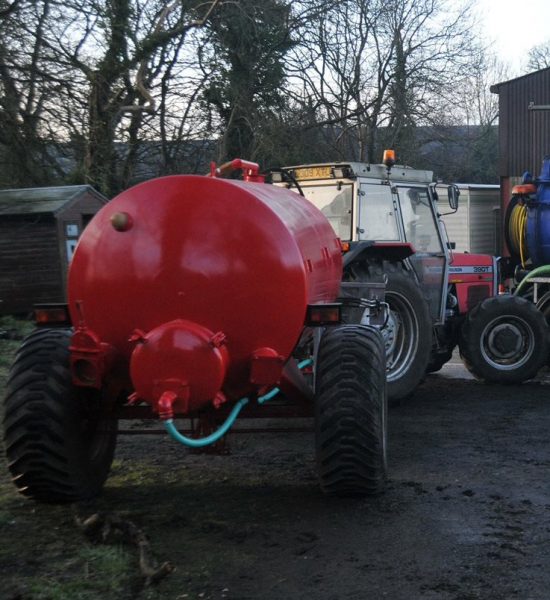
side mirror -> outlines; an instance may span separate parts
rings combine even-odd
[[[449,205],[452,210],[456,212],[459,206],[459,202],[460,190],[456,184],[452,184],[448,186],[448,199]]]

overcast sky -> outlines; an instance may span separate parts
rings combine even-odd
[[[521,68],[525,63],[528,50],[533,46],[550,39],[550,0],[477,0],[477,10],[480,16],[480,21],[489,41],[494,41],[493,48],[500,59],[511,64],[513,75],[522,74]]]

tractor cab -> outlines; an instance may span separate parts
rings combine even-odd
[[[387,251],[392,247],[403,249],[402,258],[408,258],[408,263],[415,273],[427,299],[433,323],[443,322],[445,317],[445,303],[447,274],[449,255],[447,240],[443,229],[440,225],[435,201],[437,197],[432,172],[397,165],[356,163],[351,162],[311,165],[302,165],[281,169],[280,184],[301,193],[323,213],[343,242],[349,242],[351,247],[373,242]]]

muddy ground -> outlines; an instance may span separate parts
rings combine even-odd
[[[74,525],[70,507],[39,506],[15,494],[3,461],[0,465],[0,598],[68,600],[100,598],[276,600],[298,599],[483,600],[533,599],[548,600],[550,591],[550,378],[519,386],[486,385],[463,377],[464,371],[454,364],[428,379],[411,399],[390,410],[389,482],[384,496],[358,500],[328,499],[318,490],[314,466],[312,433],[242,435],[231,437],[231,456],[192,455],[165,437],[137,436],[120,437],[115,463],[102,499],[79,510],[90,514],[98,509],[123,515],[148,533],[157,560],[170,560],[177,569],[158,584],[146,587],[139,576],[135,549],[121,543],[101,546],[91,544]]]

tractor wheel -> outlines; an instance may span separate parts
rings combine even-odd
[[[536,305],[537,309],[542,313],[547,323],[550,325],[550,291],[547,291],[540,297]]]
[[[316,362],[315,384],[316,456],[321,487],[326,494],[342,496],[373,495],[381,492],[385,486],[386,468],[387,411],[385,376],[385,355],[382,337],[374,328],[358,325],[345,325],[326,330],[321,340]]]
[[[536,307],[542,314],[548,326],[550,327],[550,291],[546,291],[540,298],[537,303]],[[550,365],[550,356],[547,356],[547,365]]]
[[[491,382],[502,383],[519,383],[534,377],[546,361],[548,352],[548,328],[543,315],[531,302],[520,297],[504,295],[486,299],[474,308],[468,315],[462,327],[459,344],[460,352],[466,366],[474,376]]]
[[[73,387],[69,365],[69,346],[71,331],[63,329],[36,330],[27,337],[18,351],[7,381],[4,414],[4,440],[9,468],[15,485],[22,494],[38,501],[61,503],[87,499],[99,494],[110,469],[116,442],[116,421],[109,412],[98,391]]]
[[[384,261],[364,266],[353,266],[354,275],[361,281],[376,281],[387,275],[385,299],[390,309],[387,322],[381,330],[384,341],[386,356],[386,370],[389,401],[395,401],[410,395],[421,382],[425,375],[432,350],[432,326],[428,305],[412,272],[405,270],[402,264]]]

